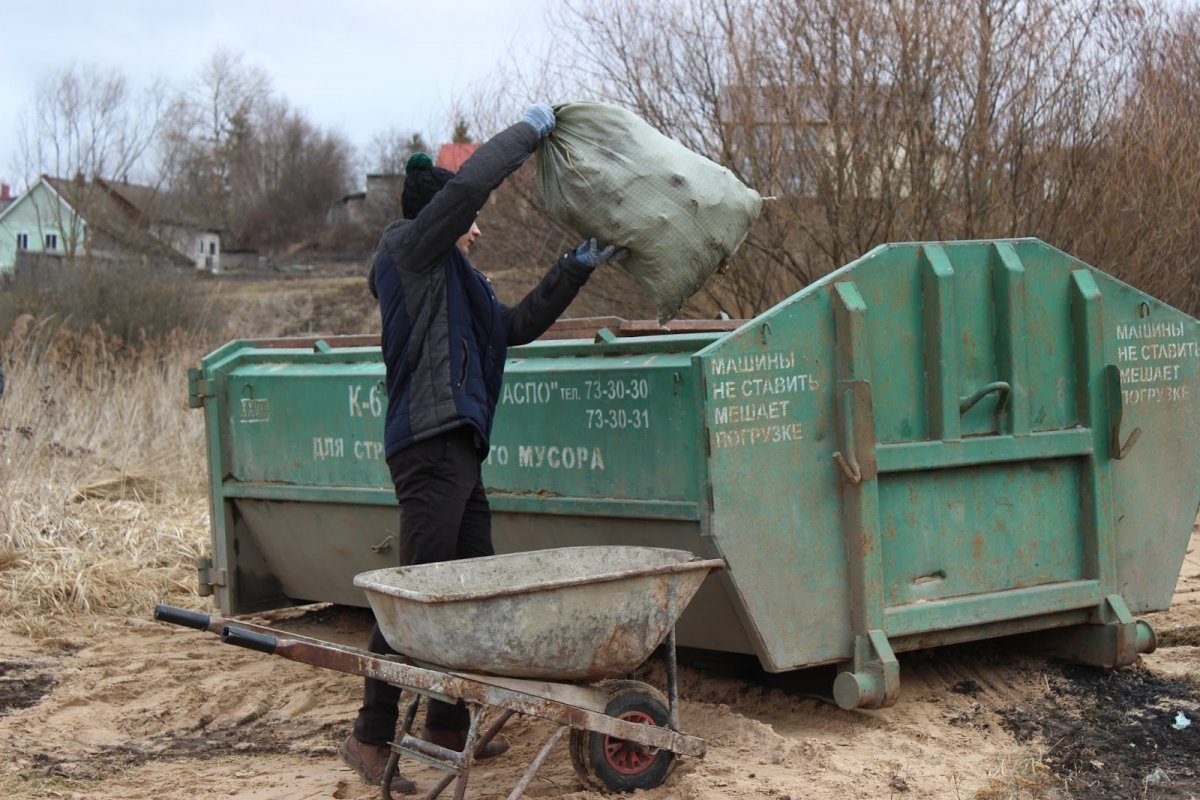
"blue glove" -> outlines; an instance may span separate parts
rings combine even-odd
[[[528,123],[536,130],[540,138],[544,138],[555,128],[555,116],[551,107],[543,103],[538,103],[528,107],[522,116],[521,121]]]
[[[610,261],[621,262],[628,256],[629,252],[625,247],[619,249],[614,245],[610,245],[602,249],[598,244],[597,239],[593,237],[589,240],[582,243],[575,249],[574,256],[577,261],[590,269],[594,269],[599,266]]]

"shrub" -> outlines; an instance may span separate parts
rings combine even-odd
[[[218,321],[197,274],[171,266],[148,264],[133,260],[115,261],[96,259],[62,259],[42,258],[20,270],[4,292],[0,292],[0,336],[8,335],[13,321],[25,313],[39,319],[52,318],[71,331],[84,332],[99,326],[112,339],[129,344],[162,338],[175,331],[200,334],[213,334]]]

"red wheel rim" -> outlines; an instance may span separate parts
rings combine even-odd
[[[636,775],[650,767],[657,755],[657,749],[609,736],[604,737],[604,753],[607,764],[618,773],[626,775]],[[656,721],[649,715],[640,711],[630,711],[620,716],[621,720],[641,724],[654,725]]]

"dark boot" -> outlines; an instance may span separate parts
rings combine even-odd
[[[390,748],[371,745],[360,741],[351,733],[340,745],[339,752],[344,762],[353,768],[368,785],[380,786],[391,752]],[[398,769],[390,782],[390,792],[402,794],[414,794],[417,786],[410,780],[402,776]]]

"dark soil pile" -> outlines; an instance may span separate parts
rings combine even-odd
[[[1113,671],[1071,664],[1047,663],[1045,675],[1050,687],[1044,702],[1028,707],[1013,706],[998,710],[1002,725],[1021,741],[1039,740],[1047,747],[1044,763],[1065,782],[1074,798],[1189,798],[1200,796],[1200,689],[1188,683],[1160,677],[1144,669],[1126,668]]]
[[[49,663],[14,660],[12,661],[0,661],[0,715],[34,705],[53,688],[55,680],[52,671],[55,665]]]

